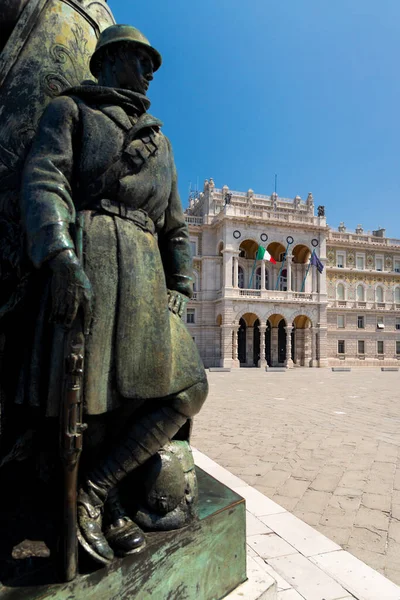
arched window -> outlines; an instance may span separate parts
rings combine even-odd
[[[256,272],[255,279],[255,288],[256,290],[260,290],[261,288],[261,268],[258,268]]]
[[[345,289],[343,284],[341,283],[340,282],[337,286],[337,299],[340,300],[344,300],[345,298]]]
[[[376,302],[381,303],[385,302],[384,301],[384,297],[383,288],[380,286],[379,285],[376,289]]]
[[[242,267],[240,265],[238,268],[238,287],[242,289],[245,287],[244,282],[244,271]]]
[[[285,269],[283,269],[281,275],[279,283],[279,287],[280,291],[287,291],[287,270]]]
[[[395,292],[395,302],[396,304],[400,304],[400,287],[396,287]]]
[[[364,302],[365,298],[365,293],[364,286],[360,284],[357,287],[357,301],[362,302]]]

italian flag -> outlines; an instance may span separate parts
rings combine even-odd
[[[256,260],[263,260],[268,261],[274,264],[276,264],[276,263],[275,259],[271,256],[267,250],[267,249],[262,246],[259,246],[257,251]]]

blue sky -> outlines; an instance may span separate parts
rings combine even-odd
[[[335,228],[342,219],[350,230],[360,222],[366,230],[385,226],[388,235],[400,238],[399,206],[400,194],[400,0],[245,0],[108,0],[117,22],[132,24],[143,31],[163,56],[164,63],[150,87],[151,112],[165,122],[164,131],[173,143],[183,205],[187,204],[189,182],[195,185],[198,177],[201,188],[205,178],[213,177],[218,188],[226,184],[232,189],[269,194],[273,191],[274,173],[278,173],[278,194],[283,197],[306,196],[311,190],[317,204],[325,205],[329,224]]]

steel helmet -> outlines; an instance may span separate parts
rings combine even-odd
[[[143,48],[150,54],[153,64],[154,72],[161,66],[162,60],[161,56],[158,51],[153,48],[147,38],[137,29],[129,25],[112,25],[104,30],[100,35],[98,39],[95,51],[90,60],[90,69],[93,75],[97,78],[99,71],[103,49],[113,44],[124,42],[126,43],[130,43]]]

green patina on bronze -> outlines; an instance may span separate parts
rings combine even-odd
[[[0,600],[67,600],[73,597],[79,600],[219,600],[246,580],[245,517],[245,503],[241,497],[197,468],[199,487],[199,521],[179,531],[148,535],[147,548],[142,554],[116,561],[111,565],[94,573],[81,576],[69,584],[46,586],[40,585],[40,570],[36,575],[37,585],[33,585],[25,579],[25,586],[14,589],[11,584],[0,589]]]
[[[77,540],[91,559],[111,566],[105,585],[117,586],[128,564],[145,587],[145,572],[141,573],[139,553],[170,571],[173,565],[158,548],[163,539],[174,541],[169,551],[173,554],[186,545],[192,542],[197,520],[197,481],[189,443],[191,421],[204,404],[208,389],[206,376],[196,346],[180,317],[193,291],[193,274],[188,231],[180,201],[172,145],[162,132],[162,123],[149,113],[147,90],[162,57],[141,32],[129,26],[111,25],[112,17],[103,0],[27,0],[5,19],[8,38],[0,56],[0,98],[3,119],[0,131],[0,359],[1,421],[7,434],[2,437],[3,465],[23,456],[47,471],[48,491],[42,490],[44,501],[60,490],[60,496],[51,501],[64,506],[63,526],[60,530],[64,580],[72,580],[78,572]],[[116,557],[132,555],[115,580],[112,576]],[[184,528],[181,535],[163,538],[164,532]],[[180,587],[180,575],[171,570],[167,576]],[[35,554],[34,543],[17,551]],[[90,80],[89,67],[98,81]],[[59,429],[61,444],[55,442]],[[192,522],[194,530],[184,529]],[[209,547],[215,543],[206,536]],[[57,452],[62,460],[54,462]]]

